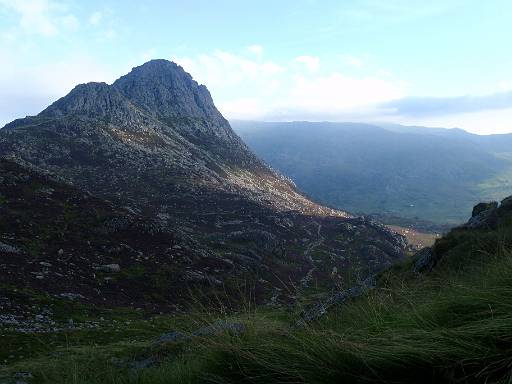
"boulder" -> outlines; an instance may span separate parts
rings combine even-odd
[[[0,252],[10,253],[14,254],[18,254],[22,252],[16,247],[5,243],[4,243],[0,242]]]
[[[95,270],[103,272],[111,273],[115,273],[120,272],[121,269],[119,264],[106,264],[108,265],[103,265],[94,267]]]
[[[472,217],[476,217],[482,213],[491,209],[495,209],[498,207],[498,203],[494,201],[492,202],[482,202],[474,206],[472,212]]]
[[[211,336],[225,332],[228,332],[234,334],[240,334],[244,333],[246,329],[245,325],[241,323],[223,321],[219,321],[206,326],[202,327],[195,331],[192,335],[195,336]]]
[[[438,259],[434,251],[431,247],[425,247],[419,251],[415,254],[416,262],[414,263],[413,272],[419,273],[430,272],[437,263]]]
[[[223,333],[229,333],[238,335],[244,333],[246,330],[246,326],[242,323],[223,321],[218,321],[200,328],[188,334],[178,331],[173,331],[163,334],[153,343],[153,347],[168,343],[169,342],[176,342],[188,340],[198,337],[214,336]]]
[[[182,332],[178,331],[170,331],[172,332],[165,333],[159,336],[157,340],[153,343],[153,346],[156,346],[170,342],[175,342],[185,340],[190,338],[191,337]]]
[[[332,306],[344,304],[350,299],[362,296],[376,287],[376,276],[371,275],[357,285],[349,288],[345,290],[339,291],[331,295],[326,299],[313,305],[310,309],[305,310],[301,313],[300,318],[295,324],[296,327],[303,327],[309,323],[325,315]]]
[[[487,228],[491,228],[495,226],[497,222],[498,218],[498,202],[491,202],[489,203],[479,203],[473,208],[473,212],[472,216],[467,223],[463,225],[464,228],[473,229]]]
[[[502,200],[500,205],[500,209],[510,211],[508,210],[512,210],[512,196],[510,196]]]

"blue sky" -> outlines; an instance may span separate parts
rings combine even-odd
[[[131,68],[155,57],[176,60],[200,82],[209,88],[219,109],[227,118],[275,120],[388,121],[401,123],[463,128],[478,133],[512,132],[512,51],[509,47],[512,40],[512,2],[503,0],[477,1],[470,0],[420,1],[390,0],[317,1],[313,0],[275,1],[132,1],[0,0],[0,125],[18,117],[37,113],[51,102],[67,93],[77,83],[92,81],[111,82]]]

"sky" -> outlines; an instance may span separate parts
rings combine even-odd
[[[390,122],[413,125],[462,128],[480,134],[512,132],[512,0],[433,0],[429,1],[399,0],[272,0],[179,0],[157,1],[0,0],[0,126],[16,118],[36,114],[80,83],[92,81],[112,82],[132,68],[154,58],[162,58],[176,61],[199,82],[207,86],[219,110],[229,119],[288,121],[292,120]]]

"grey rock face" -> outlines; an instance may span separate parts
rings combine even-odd
[[[79,299],[83,299],[85,298],[83,295],[75,293],[66,292],[58,295],[55,295],[58,297],[68,299],[72,301]]]
[[[105,83],[92,83],[83,84],[76,86],[67,96],[60,99],[40,113],[39,117],[56,118],[72,115],[83,115],[96,118],[108,116],[113,112],[127,108],[127,100],[118,92],[110,86]]]
[[[193,339],[191,338],[214,336],[224,333],[228,333],[236,335],[243,334],[246,330],[246,326],[242,323],[222,321],[217,321],[213,323],[202,327],[188,334],[178,331],[173,331],[160,335],[157,340],[153,343],[153,347],[165,344],[171,342],[178,342]]]
[[[415,256],[417,259],[415,263],[413,268],[414,272],[418,273],[429,272],[433,269],[436,264],[438,260],[432,248],[430,247],[425,247],[416,253]]]
[[[161,364],[161,356],[157,353],[156,355],[154,352],[169,343],[178,342],[184,342],[203,337],[219,336],[223,334],[240,335],[246,331],[246,327],[244,324],[240,323],[224,321],[217,321],[209,325],[204,326],[190,333],[185,333],[178,331],[171,331],[163,334],[154,341],[150,348],[146,350],[143,357],[128,361],[121,359],[114,358],[113,362],[116,366],[136,370],[144,369]]]
[[[330,309],[335,306],[344,304],[350,299],[362,296],[376,287],[376,278],[372,275],[365,279],[359,284],[345,290],[339,291],[331,295],[326,299],[317,303],[311,308],[303,312],[299,321],[296,322],[296,326],[301,327],[312,321],[316,320],[327,314]]]
[[[483,202],[476,205],[475,205],[472,211],[472,217],[473,217],[477,216],[486,211],[490,210],[495,209],[499,206],[497,202],[491,202],[485,203],[487,202]]]
[[[200,328],[193,332],[193,336],[200,337],[211,336],[216,335],[222,333],[241,334],[245,332],[247,327],[242,323],[231,322],[223,321],[218,321],[208,325]]]
[[[113,86],[125,95],[136,104],[148,112],[160,117],[171,118],[177,117],[210,119],[214,122],[225,121],[214,105],[212,98],[206,87],[199,84],[177,64],[164,60],[153,60],[133,69],[130,73],[116,80]]]
[[[463,228],[472,229],[486,229],[496,227],[502,217],[507,216],[512,209],[512,196],[509,196],[501,201],[499,206],[497,202],[483,203],[479,203],[474,207],[472,216],[467,223],[462,226]]]
[[[0,252],[2,252],[16,254],[20,253],[20,251],[17,247],[1,242],[0,243]]]
[[[512,196],[509,196],[501,201],[500,208],[508,210],[511,210],[512,208]]]
[[[178,331],[172,331],[163,334],[159,336],[155,342],[154,341],[153,346],[156,346],[164,344],[171,342],[176,342],[188,339],[189,337],[188,335],[182,332]]]
[[[143,65],[133,68],[131,72],[117,80],[112,87],[117,90],[146,113],[170,126],[188,140],[197,145],[210,144],[222,142],[221,155],[225,157],[230,157],[236,153],[239,160],[247,160],[259,166],[257,159],[248,150],[245,145],[232,130],[228,123],[216,108],[209,92],[205,86],[199,84],[177,64],[164,60],[153,60]],[[223,151],[227,145],[231,151]],[[209,145],[210,151],[216,146]]]
[[[499,206],[497,202],[485,202],[475,205],[473,209],[472,216],[467,222],[454,230],[491,230],[497,227],[503,219],[508,219],[510,216],[510,212],[512,209],[512,196],[503,200]],[[417,252],[415,256],[416,260],[413,269],[414,272],[419,273],[428,273],[438,264],[443,257],[443,255],[436,252],[436,246],[432,247],[427,247]]]
[[[481,203],[474,207],[472,217],[468,221],[468,222],[462,226],[469,229],[489,228],[495,225],[498,218],[497,209],[498,203],[495,202],[491,203]]]

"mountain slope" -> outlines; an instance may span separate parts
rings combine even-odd
[[[106,323],[102,330],[88,330],[85,340],[79,336],[79,330],[69,329],[64,337],[56,335],[38,335],[38,339],[51,341],[52,349],[43,349],[35,358],[25,339],[8,334],[4,346],[12,346],[2,354],[22,354],[30,356],[0,369],[0,378],[11,378],[18,372],[30,372],[36,383],[66,383],[73,380],[90,383],[132,382],[157,383],[297,383],[320,384],[346,382],[351,383],[509,383],[512,349],[512,196],[500,204],[480,204],[475,207],[473,216],[465,226],[454,229],[437,242],[429,253],[436,261],[428,268],[418,268],[425,256],[423,252],[379,274],[372,289],[364,291],[356,287],[336,292],[323,292],[323,297],[338,298],[329,309],[317,313],[316,319],[300,327],[297,322],[300,308],[255,310],[250,306],[243,312],[229,314],[212,312],[210,308],[194,316],[161,318],[145,322],[141,319],[116,325],[115,332]],[[309,299],[317,300],[323,298],[318,292]]]
[[[378,276],[376,287],[366,294],[345,303],[302,330],[282,330],[282,324],[259,329],[256,325],[252,325],[255,336],[249,333],[244,340],[232,338],[220,343],[213,343],[221,353],[212,356],[195,376],[201,378],[202,372],[216,374],[216,382],[227,383],[246,381],[254,383],[336,383],[340,382],[359,383],[506,383],[510,381],[510,366],[512,362],[512,302],[510,294],[512,287],[512,197],[508,197],[499,207],[479,204],[475,209],[473,218],[465,226],[454,229],[435,244],[432,251],[437,257],[437,262],[429,273],[418,273],[413,266],[417,258],[396,266]],[[479,216],[481,225],[476,228],[470,224]]]
[[[501,144],[508,140],[508,136],[501,137],[472,135],[460,130],[429,129],[421,127],[407,127],[386,125],[382,128],[374,125],[347,123],[315,123],[301,122],[283,123],[233,122],[234,128],[255,152],[272,166],[292,178],[307,194],[329,206],[340,207],[355,213],[374,214],[391,217],[396,216],[412,219],[417,218],[442,223],[460,224],[469,213],[475,200],[498,199],[508,195],[512,189],[512,162],[506,146]]]
[[[84,192],[51,177],[14,162],[0,158],[0,235],[0,272],[2,279],[0,290],[2,297],[9,297],[13,288],[28,291],[33,291],[57,296],[82,298],[86,303],[102,305],[106,301],[113,305],[129,305],[154,310],[158,305],[154,298],[174,293],[187,282],[187,275],[179,274],[183,268],[180,264],[186,259],[196,268],[205,259],[199,259],[184,240],[177,238],[172,232],[163,230],[142,216]],[[19,317],[30,305],[30,301],[10,300],[4,303],[2,315],[11,313]],[[158,288],[148,289],[156,278],[162,281]],[[169,258],[176,260],[174,264],[168,263]]]
[[[320,206],[299,193],[292,182],[271,169],[252,154],[215,107],[206,88],[197,84],[180,66],[164,60],[154,60],[134,69],[111,85],[100,83],[81,84],[36,116],[14,121],[0,130],[0,155],[21,168],[37,174],[48,173],[66,188],[74,188],[75,194],[87,192],[126,215],[124,222],[143,220],[153,233],[142,234],[141,246],[119,238],[117,246],[125,243],[141,254],[157,252],[149,249],[154,233],[161,233],[173,238],[168,248],[176,246],[185,252],[168,251],[158,269],[165,271],[162,282],[171,281],[175,294],[167,290],[162,295],[157,283],[146,285],[140,297],[157,293],[160,301],[170,303],[183,301],[178,293],[197,288],[215,294],[216,289],[239,289],[239,285],[249,285],[264,298],[293,299],[293,293],[280,293],[284,283],[306,286],[316,279],[326,285],[338,284],[339,278],[330,276],[335,267],[347,280],[379,269],[402,257],[405,244],[402,237],[388,231],[380,225],[364,218],[350,218],[346,213]],[[25,262],[36,256],[27,246],[27,240],[19,232],[9,233],[7,226],[0,235],[22,251]],[[53,247],[48,241],[40,247],[54,258]],[[80,258],[88,258],[82,245],[73,253]],[[27,204],[38,199],[37,190],[26,197]],[[154,268],[150,268],[141,275],[151,281]],[[130,260],[119,260],[121,271],[130,266]],[[30,216],[26,216],[22,224],[36,226]],[[86,211],[90,208],[82,202],[76,208]],[[122,292],[118,289],[118,301],[124,301]],[[97,243],[110,243],[100,236]],[[8,205],[14,197],[7,198]]]

